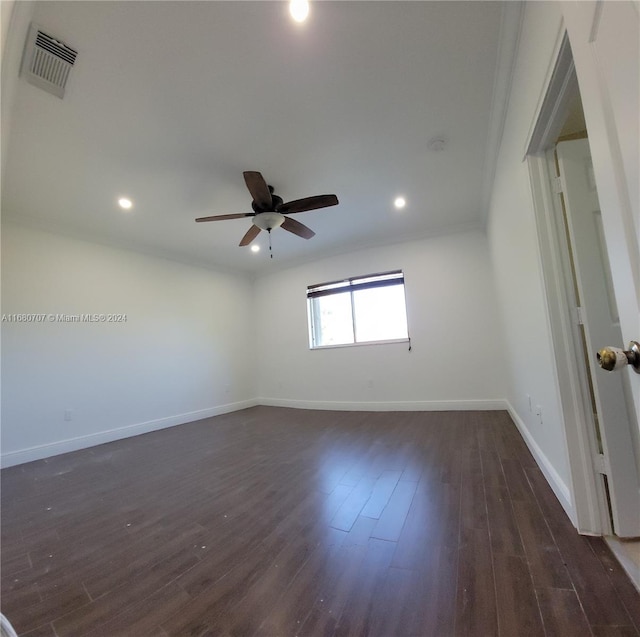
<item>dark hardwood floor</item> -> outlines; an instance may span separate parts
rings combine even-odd
[[[376,413],[309,411],[259,407],[2,470],[2,610],[22,637],[300,636],[443,637],[527,636],[628,637],[640,635],[640,597],[603,542],[576,534],[506,412],[426,412]]]

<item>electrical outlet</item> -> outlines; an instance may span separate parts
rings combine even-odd
[[[538,423],[541,424],[543,423],[543,413],[542,406],[540,405],[536,405],[536,409],[535,413],[538,419]]]
[[[73,419],[74,410],[72,409],[66,409],[64,412],[64,420],[67,421],[72,421]]]
[[[369,389],[373,389],[373,380],[369,379],[367,382],[367,386]]]

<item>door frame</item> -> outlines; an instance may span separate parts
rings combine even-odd
[[[528,166],[537,231],[540,265],[543,277],[547,307],[548,325],[551,334],[555,364],[554,375],[559,394],[570,469],[575,520],[578,531],[583,534],[606,535],[612,533],[604,486],[595,465],[597,444],[582,342],[579,337],[573,292],[570,282],[570,260],[568,244],[564,229],[560,228],[552,188],[551,153],[566,117],[571,97],[579,90],[573,58],[566,29],[562,25],[554,58],[555,62],[527,139],[524,157]]]

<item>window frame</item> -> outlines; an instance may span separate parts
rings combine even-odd
[[[405,275],[402,269],[394,270],[351,277],[307,286],[307,306],[309,341],[309,349],[315,350],[396,343],[410,343],[408,315],[406,301]],[[356,340],[357,336],[355,303],[354,298],[354,292],[370,289],[402,286],[404,299],[404,305],[407,337],[392,339],[383,339],[363,341]],[[316,345],[317,337],[316,314],[314,310],[314,300],[320,297],[348,293],[350,298],[351,316],[353,342],[322,345]],[[379,277],[389,277],[383,280]]]

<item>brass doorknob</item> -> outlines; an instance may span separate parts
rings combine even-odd
[[[606,347],[600,350],[597,354],[597,359],[601,368],[607,371],[616,371],[628,365],[632,367],[636,373],[640,373],[640,343],[635,341],[631,341],[628,346],[629,350],[624,350],[614,347]]]

